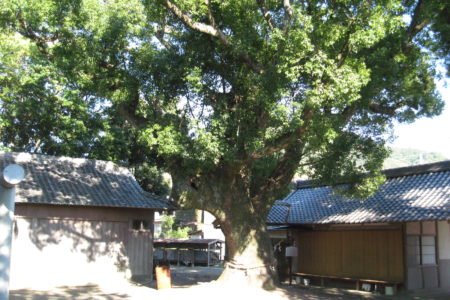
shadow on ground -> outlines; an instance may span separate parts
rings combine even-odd
[[[186,288],[191,287],[194,285],[216,281],[215,280],[219,277],[223,271],[223,267],[181,267],[171,266],[171,279],[173,288]],[[156,290],[156,280],[150,281],[142,280],[134,283],[138,285],[149,287]]]
[[[362,299],[385,300],[450,300],[450,292],[433,292],[415,293],[401,292],[394,296],[389,296],[367,292],[336,288],[327,288],[312,286],[307,287],[298,285],[291,286],[283,285],[282,288],[285,292],[286,298],[291,299],[316,300],[333,299],[339,300],[352,299]]]
[[[268,291],[232,286],[223,285],[215,281],[219,277],[223,270],[222,268],[186,267],[171,267],[172,289],[156,290],[156,281],[143,281],[136,283],[132,283],[124,281],[124,285],[114,285],[115,289],[107,291],[100,285],[96,285],[68,287],[60,287],[45,291],[24,289],[11,291],[10,300],[75,299],[95,299],[100,300],[139,299],[159,298],[164,299],[200,299],[209,295],[214,295],[215,299],[238,299],[245,298],[265,300],[273,300],[277,299],[286,300],[353,300],[360,299],[383,300],[450,300],[450,292],[401,294],[394,296],[377,295],[372,293],[338,288],[325,288],[321,287],[283,284],[278,288],[272,291]]]
[[[78,299],[82,300],[87,299],[116,300],[114,299],[129,299],[128,294],[114,293],[105,293],[99,286],[95,285],[88,285],[90,286],[68,287],[61,287],[55,288],[50,291],[41,291],[28,289],[24,289],[16,290],[12,291],[9,300],[41,300],[50,299],[54,300],[65,299]]]

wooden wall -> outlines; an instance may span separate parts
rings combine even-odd
[[[153,254],[152,232],[148,230],[137,231],[131,228],[132,219],[143,219],[153,222],[153,211],[149,210],[88,207],[64,207],[60,206],[20,204],[16,208],[16,215],[14,225],[11,271],[11,282],[12,288],[40,287],[44,286],[79,285],[117,279],[125,277],[137,277],[144,276],[151,281]]]
[[[401,230],[371,230],[364,231],[327,231],[299,232],[296,236],[296,242],[299,250],[298,265],[298,271],[301,272],[322,275],[328,275],[344,277],[370,279],[390,280],[403,282],[404,278],[403,261],[402,234]]]

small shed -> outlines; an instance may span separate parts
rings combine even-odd
[[[0,152],[0,168],[12,163],[22,165],[26,172],[26,177],[17,187],[11,263],[11,289],[50,285],[79,285],[98,281],[114,274],[135,278],[144,277],[151,280],[153,264],[153,239],[152,226],[155,212],[173,208],[166,199],[144,192],[128,169],[106,161],[22,153]]]
[[[170,263],[179,265],[181,264],[193,266],[200,265],[210,266],[219,264],[222,260],[222,245],[224,241],[216,239],[186,239],[164,238],[154,240],[155,254],[155,262],[158,263],[164,261],[169,261]]]

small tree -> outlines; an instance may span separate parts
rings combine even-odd
[[[162,215],[161,230],[162,228],[160,237],[163,238],[187,238],[189,237],[188,233],[191,229],[188,227],[184,227],[176,226],[175,224],[175,220],[174,216],[163,214],[165,215]]]

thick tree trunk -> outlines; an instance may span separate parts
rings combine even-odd
[[[265,221],[269,204],[264,202],[270,200],[261,197],[256,200],[249,195],[248,180],[237,170],[223,167],[212,173],[202,176],[194,177],[187,181],[183,176],[172,176],[174,183],[172,191],[172,196],[179,201],[184,208],[194,208],[207,210],[215,216],[225,236],[227,249],[226,254],[225,270],[219,279],[220,283],[229,283],[235,285],[244,285],[269,289],[273,288],[278,281],[275,269],[275,262],[272,245],[266,229]]]
[[[268,289],[272,289],[278,281],[276,276],[274,255],[270,239],[265,227],[265,213],[251,212],[237,205],[232,209],[232,213],[225,213],[225,220],[221,220],[221,227],[226,239],[227,249],[227,256],[225,264],[225,269],[218,281],[225,283],[229,283],[235,285],[244,285]]]

